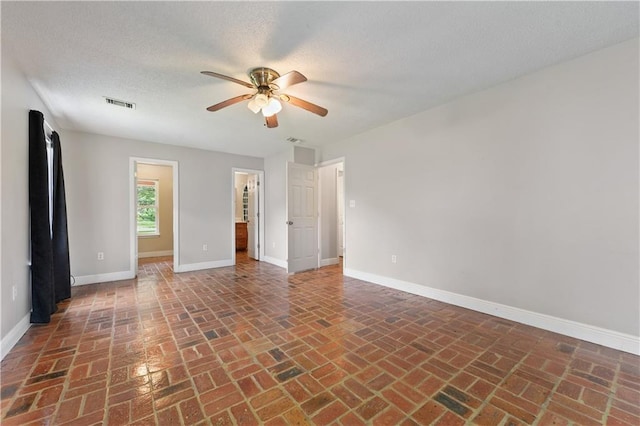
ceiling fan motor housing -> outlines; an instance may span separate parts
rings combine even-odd
[[[274,80],[280,77],[279,73],[272,69],[263,67],[252,69],[249,73],[250,81],[258,88],[268,88],[273,90],[277,90],[280,88],[275,84],[271,84]]]

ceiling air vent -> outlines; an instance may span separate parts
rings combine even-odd
[[[130,109],[135,109],[136,107],[134,103],[118,100],[111,98],[105,97],[106,103],[113,105]]]
[[[287,139],[286,140],[291,143],[296,144],[302,143],[303,141],[304,140],[292,137],[287,137]]]

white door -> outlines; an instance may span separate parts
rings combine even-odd
[[[259,225],[258,212],[259,194],[258,187],[259,183],[257,175],[249,175],[247,180],[248,198],[248,210],[247,233],[248,234],[247,247],[248,256],[253,259],[259,260]]]
[[[287,222],[288,248],[288,273],[318,268],[317,217],[317,172],[315,167],[293,163],[288,163],[287,174],[287,206],[288,218]]]

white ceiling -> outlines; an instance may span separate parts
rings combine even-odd
[[[638,36],[638,2],[182,2],[1,2],[2,48],[8,50],[51,111],[58,126],[65,129],[263,157],[285,149],[287,137],[301,138],[310,147],[331,143],[533,71]],[[296,69],[310,80],[285,91],[329,109],[329,114],[323,118],[288,104],[278,116],[280,127],[267,130],[260,114],[254,116],[243,102],[211,114],[205,107],[250,91],[240,85],[199,74],[205,69],[248,81],[247,70],[264,65],[283,73]],[[137,109],[132,111],[105,104],[104,96],[137,103]]]

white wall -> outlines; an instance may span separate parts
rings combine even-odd
[[[177,161],[179,178],[179,266],[195,268],[227,263],[232,263],[233,247],[231,236],[232,168],[263,169],[263,159],[132,140],[127,140],[78,132],[65,132],[61,135],[64,155],[70,244],[71,270],[74,276],[92,276],[118,273],[130,270],[130,237],[129,233],[130,213],[130,195],[129,157]],[[98,262],[96,254],[104,251],[104,260]],[[209,251],[202,251],[203,244],[207,244]]]
[[[640,335],[639,310],[638,153],[639,127],[638,40],[636,39],[557,65],[325,147],[320,158],[325,161],[344,156],[346,160],[347,243],[350,274],[367,275],[382,282],[436,289],[511,307],[633,336]],[[391,254],[397,255],[397,264],[390,263]],[[349,200],[356,200],[356,208],[348,207]]]
[[[2,122],[1,139],[1,196],[2,202],[0,212],[1,257],[0,292],[0,335],[1,339],[0,356],[4,356],[28,328],[31,305],[30,272],[28,264],[30,260],[30,236],[28,186],[28,150],[29,146],[28,123],[29,110],[33,109],[41,111],[52,126],[56,126],[51,115],[25,77],[18,69],[10,55],[9,48],[2,48],[1,89],[1,118]],[[17,288],[16,301],[12,299],[12,286]]]
[[[293,161],[298,164],[312,165],[316,165],[316,152],[315,148],[306,147],[298,146],[293,146]]]

